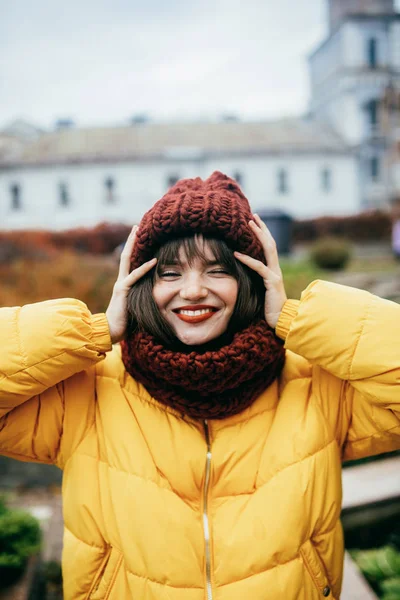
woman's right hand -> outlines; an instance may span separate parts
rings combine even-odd
[[[134,226],[131,231],[121,254],[118,277],[113,288],[113,293],[108,307],[106,312],[112,344],[117,343],[123,339],[126,331],[128,321],[127,298],[130,288],[142,277],[153,268],[158,259],[154,258],[130,272],[130,264],[138,226]]]

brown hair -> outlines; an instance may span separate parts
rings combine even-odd
[[[224,240],[200,235],[177,238],[167,242],[158,249],[154,256],[158,259],[156,266],[133,286],[128,293],[128,314],[129,318],[128,335],[138,330],[147,332],[165,345],[172,345],[177,342],[173,329],[161,314],[153,297],[152,291],[155,278],[165,266],[176,261],[181,247],[190,266],[195,259],[205,260],[204,244],[199,244],[199,239],[203,238],[207,243],[217,262],[227,270],[238,282],[238,294],[236,304],[229,324],[228,333],[230,335],[248,326],[251,322],[262,318],[265,293],[265,288],[260,276],[235,259],[232,250]]]

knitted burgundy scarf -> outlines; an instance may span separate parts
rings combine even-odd
[[[126,369],[133,378],[143,384],[155,399],[181,413],[195,419],[222,419],[242,412],[278,377],[283,367],[285,354],[283,344],[275,335],[266,322],[262,320],[235,334],[231,342],[217,350],[200,353],[194,351],[187,353],[173,351],[161,345],[151,336],[145,333],[137,333],[122,343],[122,358]]]

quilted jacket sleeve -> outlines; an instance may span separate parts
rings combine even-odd
[[[94,365],[112,348],[105,315],[92,315],[85,304],[76,299],[54,300],[18,307],[0,309],[0,327],[2,342],[0,357],[0,453],[19,459],[58,464],[62,435],[67,414],[69,430],[74,432],[69,438],[71,444],[78,443],[93,418],[94,388]]]
[[[400,448],[400,305],[360,290],[322,281],[314,281],[303,293],[300,301],[288,300],[285,304],[276,329],[277,334],[285,341],[285,347],[307,359],[313,366],[313,385],[323,392],[325,402],[332,407],[324,413],[335,423],[337,437],[343,451],[343,459],[352,459],[394,450]],[[337,386],[338,379],[343,382]]]

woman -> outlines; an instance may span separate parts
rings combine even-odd
[[[93,315],[77,300],[59,300],[0,310],[2,323],[0,451],[15,458],[53,463],[64,470],[63,487],[65,527],[63,565],[65,600],[181,600],[311,600],[325,597],[337,600],[340,595],[344,543],[339,519],[341,504],[341,461],[400,448],[399,402],[400,357],[398,350],[400,306],[361,291],[324,282],[313,282],[302,295],[301,301],[286,300],[275,244],[265,225],[251,214],[248,202],[234,181],[216,172],[209,179],[181,180],[150,210],[130,236],[121,257],[119,274],[106,315]]]

